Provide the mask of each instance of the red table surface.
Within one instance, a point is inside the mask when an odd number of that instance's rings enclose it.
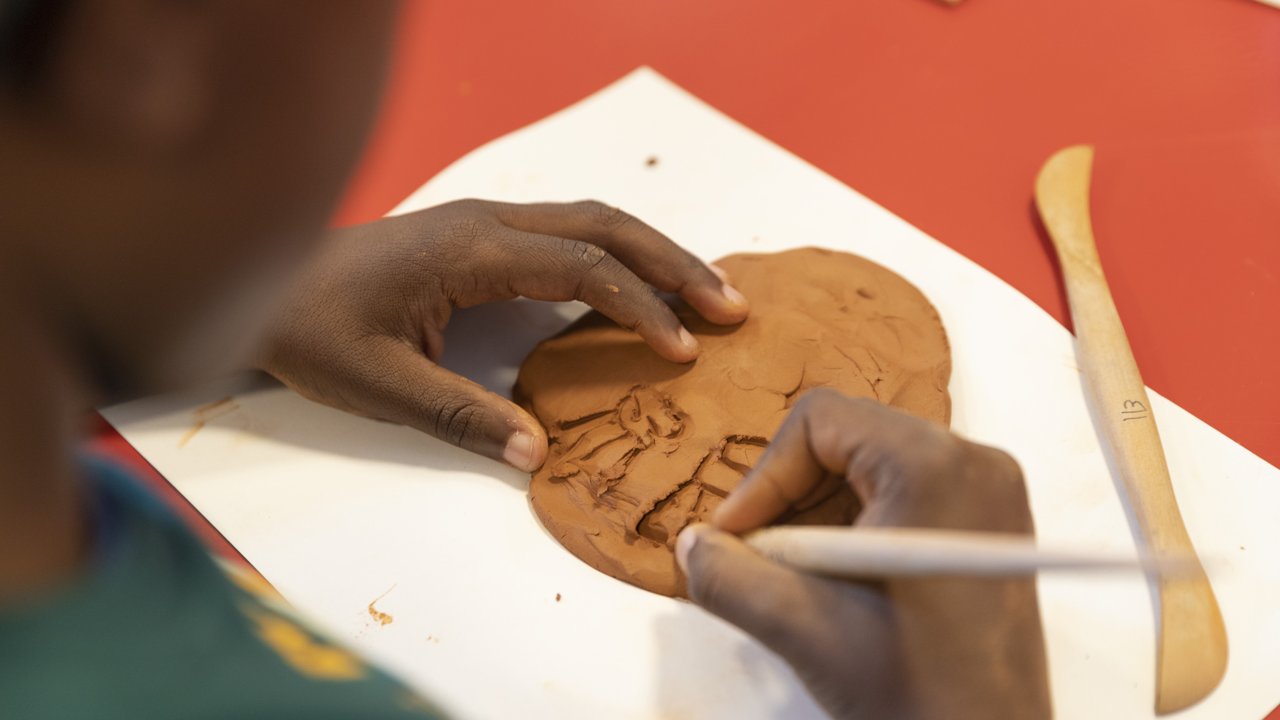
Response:
[[[1097,146],[1092,207],[1100,253],[1146,383],[1271,463],[1280,465],[1280,320],[1280,11],[1249,0],[968,0],[953,8],[931,0],[701,0],[499,2],[495,0],[406,0],[385,104],[363,162],[335,219],[339,225],[375,219],[461,154],[586,96],[640,65],[649,65],[716,107],[843,181],[1009,282],[1063,323],[1070,325],[1054,262],[1032,205],[1031,184],[1042,161],[1062,146],[1085,142]],[[145,463],[114,433],[102,431],[97,446],[145,470]],[[185,511],[217,548],[235,553],[188,505]]]
[[[1065,324],[1068,316],[1054,263],[1032,209],[1032,182],[1043,160],[1060,147],[1088,141],[1097,147],[1092,208],[1102,259],[1146,383],[1267,460],[1280,465],[1280,320],[1280,11],[1249,0],[968,0],[953,8],[931,0],[796,1],[722,0],[574,1],[408,0],[386,107],[368,154],[337,219],[344,224],[376,218],[463,153],[586,96],[641,64],[649,65],[708,102],[863,193],[1012,284]]]

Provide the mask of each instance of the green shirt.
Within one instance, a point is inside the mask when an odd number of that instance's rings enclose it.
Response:
[[[69,586],[26,607],[0,611],[0,718],[76,720],[80,719],[311,718],[438,718],[430,705],[402,685],[304,625],[266,584],[248,573],[222,568],[180,522],[118,469],[93,463],[88,474],[96,505],[96,539],[88,569]]]

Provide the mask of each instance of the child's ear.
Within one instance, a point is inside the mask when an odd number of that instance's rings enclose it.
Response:
[[[42,93],[55,117],[55,122],[92,143],[111,145],[134,152],[165,153],[190,145],[211,126],[218,83],[215,54],[218,20],[215,3],[174,0],[72,0],[50,53]]]

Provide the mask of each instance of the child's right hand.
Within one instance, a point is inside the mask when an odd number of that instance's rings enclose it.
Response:
[[[813,391],[801,399],[756,467],[718,509],[711,525],[692,526],[681,534],[676,550],[693,601],[751,634],[790,663],[817,701],[836,718],[1046,718],[1052,715],[1034,578],[1005,580],[952,578],[896,579],[880,582],[852,582],[807,575],[763,559],[734,536],[770,523],[831,475],[844,477],[865,504],[856,526],[895,526],[1020,533],[1034,532],[1020,468],[1006,453],[961,439],[942,428],[865,399],[850,399],[831,391]]]

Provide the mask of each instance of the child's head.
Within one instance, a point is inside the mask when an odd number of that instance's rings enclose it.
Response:
[[[0,288],[0,303],[22,303],[40,316],[40,325],[80,355],[102,384],[135,388],[161,385],[238,360],[284,277],[322,227],[359,150],[373,112],[388,48],[395,3],[390,0],[275,1],[247,0],[0,0]]]

